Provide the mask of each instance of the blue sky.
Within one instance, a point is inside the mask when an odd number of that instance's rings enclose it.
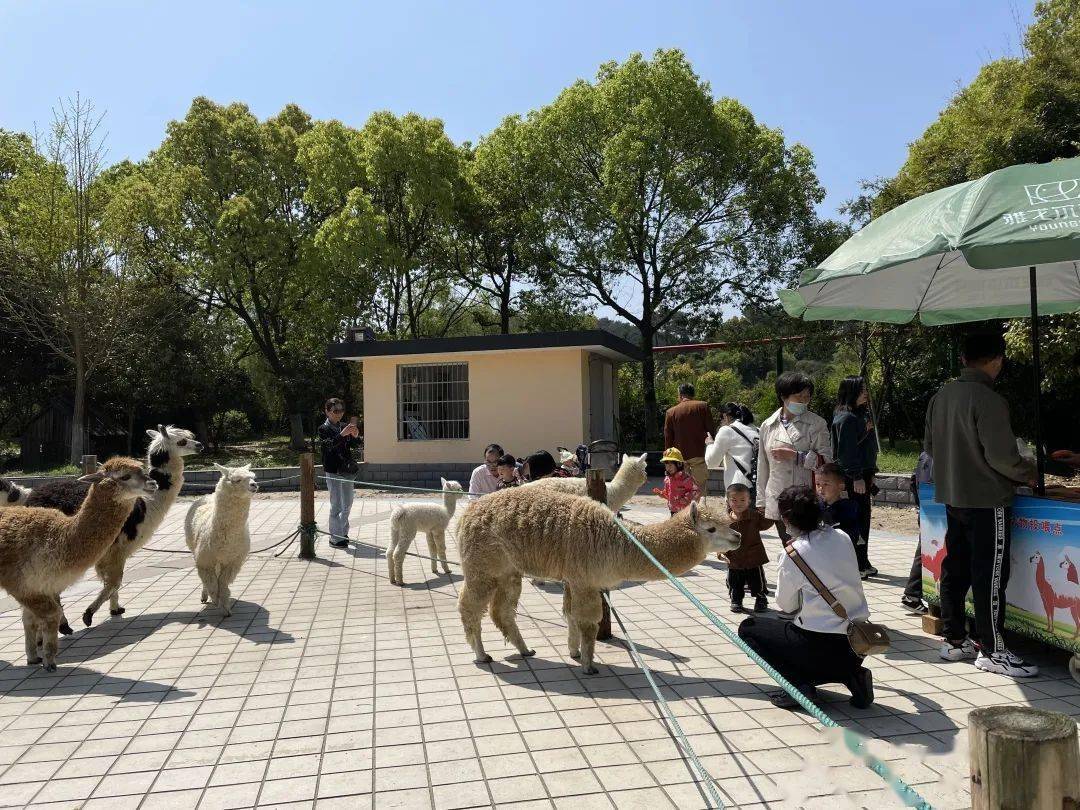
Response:
[[[821,212],[827,215],[857,190],[858,179],[893,174],[905,158],[907,144],[924,130],[959,87],[972,79],[987,60],[1019,52],[1017,23],[1026,28],[1032,14],[1031,0],[962,2],[645,2],[507,2],[284,3],[0,2],[0,127],[28,131],[47,122],[56,99],[79,91],[105,110],[110,159],[140,158],[162,141],[166,121],[183,116],[192,98],[202,94],[221,102],[244,101],[262,118],[295,101],[317,118],[336,118],[359,126],[373,110],[413,111],[443,119],[454,140],[474,140],[495,126],[504,115],[541,106],[578,77],[593,77],[600,62],[671,46],[682,48],[716,95],[734,96],[749,106],[757,118],[812,148],[828,196]]]

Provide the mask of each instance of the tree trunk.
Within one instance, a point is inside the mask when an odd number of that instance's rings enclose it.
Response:
[[[303,424],[303,414],[298,412],[293,412],[289,414],[290,437],[290,442],[292,449],[301,451],[306,448],[307,442]]]
[[[641,344],[643,354],[642,373],[645,420],[645,450],[653,449],[653,445],[660,436],[660,425],[655,384],[655,360],[653,352],[654,336],[652,332],[643,330]]]
[[[510,309],[511,293],[509,279],[506,285],[502,288],[500,298],[500,333],[505,335],[510,334],[510,325],[511,313]]]
[[[86,369],[81,347],[77,343],[75,354],[75,365],[74,396],[71,429],[71,448],[69,456],[69,461],[74,464],[79,464],[86,449],[85,443],[86,431]]]

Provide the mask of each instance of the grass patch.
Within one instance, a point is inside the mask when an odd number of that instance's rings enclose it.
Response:
[[[878,466],[880,471],[884,473],[897,473],[910,474],[916,467],[921,450],[921,444],[918,440],[906,439],[897,441],[894,447],[890,447],[886,444],[882,445],[878,458]]]

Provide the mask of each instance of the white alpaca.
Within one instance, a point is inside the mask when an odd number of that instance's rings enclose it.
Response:
[[[194,555],[197,570],[203,585],[201,602],[214,604],[227,616],[231,616],[229,587],[235,579],[250,550],[250,537],[247,524],[252,495],[259,489],[249,465],[231,468],[213,464],[221,475],[213,493],[199,499],[189,508],[185,520],[185,537],[187,545]]]
[[[419,503],[406,504],[396,508],[391,517],[391,536],[390,545],[386,552],[390,579],[393,584],[403,585],[403,561],[418,531],[426,532],[432,573],[438,575],[437,562],[441,562],[444,574],[450,574],[446,557],[445,534],[448,525],[455,512],[457,501],[466,495],[459,482],[440,479],[443,492],[443,504]]]
[[[646,469],[647,453],[635,458],[624,454],[619,468],[607,486],[607,504],[612,511],[617,512],[637,493],[647,480]],[[528,489],[540,488],[585,496],[587,492],[587,478],[546,478],[524,485]]]
[[[0,477],[0,510],[7,507],[20,506],[25,505],[31,491],[27,488]]]

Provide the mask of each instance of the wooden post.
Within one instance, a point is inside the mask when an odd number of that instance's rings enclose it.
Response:
[[[603,470],[597,469],[590,469],[586,471],[587,495],[592,499],[607,504],[606,487]],[[605,641],[612,638],[610,609],[602,594],[601,599],[602,614],[596,637],[598,641]],[[609,592],[604,590],[604,594]]]
[[[1015,706],[996,706],[973,710],[969,714],[969,726],[971,797],[973,810],[1012,810],[1019,807],[1028,810],[1076,810],[1080,805],[1080,755],[1076,723],[1065,714]]]
[[[922,631],[930,635],[938,636],[942,635],[944,627],[944,623],[941,615],[940,606],[930,603],[928,605],[928,612],[922,616]]]
[[[82,455],[81,460],[81,464],[82,474],[85,475],[96,472],[97,468],[97,456],[92,454],[88,455]]]
[[[314,503],[315,485],[314,457],[312,452],[301,452],[300,457],[300,543],[299,558],[305,560],[315,560],[315,507]]]

